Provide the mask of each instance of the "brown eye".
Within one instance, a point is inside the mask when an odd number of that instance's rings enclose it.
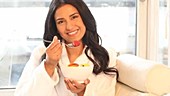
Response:
[[[57,24],[62,24],[64,22],[62,21],[58,21]]]
[[[75,19],[79,17],[80,16],[73,16],[72,19]]]

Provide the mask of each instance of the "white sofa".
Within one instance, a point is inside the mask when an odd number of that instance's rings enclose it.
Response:
[[[134,55],[126,54],[122,54],[117,57],[117,62],[116,60],[118,70],[119,72],[119,78],[118,82],[116,86],[116,96],[160,96],[167,95],[169,92],[170,94],[170,68],[167,66],[163,64],[156,62],[144,59],[141,58]],[[45,51],[44,47],[40,46],[33,51],[36,53],[36,57],[34,58],[39,58],[44,52]],[[114,50],[113,52],[115,52]]]
[[[170,68],[167,66],[163,64],[161,64],[157,62],[152,61],[141,58],[134,55],[126,54],[124,54],[117,57],[117,66],[119,73],[119,79],[116,88],[116,96],[163,96],[170,96],[170,93],[169,95],[168,94],[170,91]]]
[[[116,96],[164,96],[162,95],[170,96],[165,94],[170,93],[170,68],[167,66],[163,64],[160,64],[156,62],[143,59],[134,55],[126,54],[124,54],[117,57],[117,66],[119,73],[119,77],[118,82],[116,86]],[[45,47],[39,46],[36,48],[35,48],[30,58],[39,59],[41,56],[45,51]],[[14,89],[12,92],[8,93],[10,91],[6,91],[0,90],[0,96],[13,96]],[[107,96],[107,94],[105,95]]]

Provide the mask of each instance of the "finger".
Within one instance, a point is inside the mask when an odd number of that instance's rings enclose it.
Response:
[[[62,50],[62,48],[61,44],[56,44],[58,45],[54,46],[54,48],[50,50],[55,54],[56,53],[61,54]]]
[[[72,80],[72,82],[77,89],[84,89],[86,86],[86,84],[77,82],[76,80]]]
[[[61,45],[58,49],[58,51],[56,52],[59,52],[55,54],[58,54],[59,57],[61,57],[62,51],[62,47]]]
[[[68,79],[66,77],[64,80],[66,86],[69,91],[70,89],[70,87],[68,85]]]
[[[54,35],[53,40],[49,46],[47,47],[50,49],[56,48],[54,47],[59,43],[60,43],[56,35],[55,37]]]
[[[76,90],[77,88],[75,84],[74,84],[72,80],[68,80],[67,83],[71,91],[72,90]]]
[[[51,52],[54,54],[58,52],[60,52],[61,54],[62,47],[60,43],[56,43],[58,44],[54,44],[50,46],[48,46],[50,47],[46,49],[46,51]]]
[[[57,48],[55,47],[61,45],[59,41],[56,36],[53,38],[53,40],[50,47],[51,50]]]
[[[89,84],[90,82],[89,78],[88,80],[87,78],[84,82],[85,85]]]

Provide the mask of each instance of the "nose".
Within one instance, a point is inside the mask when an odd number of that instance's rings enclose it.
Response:
[[[73,22],[72,21],[68,21],[66,27],[67,30],[72,30],[73,26]]]

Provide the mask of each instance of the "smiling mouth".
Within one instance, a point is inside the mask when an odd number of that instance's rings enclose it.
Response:
[[[72,32],[66,33],[71,36],[76,34],[78,31],[78,30]]]

